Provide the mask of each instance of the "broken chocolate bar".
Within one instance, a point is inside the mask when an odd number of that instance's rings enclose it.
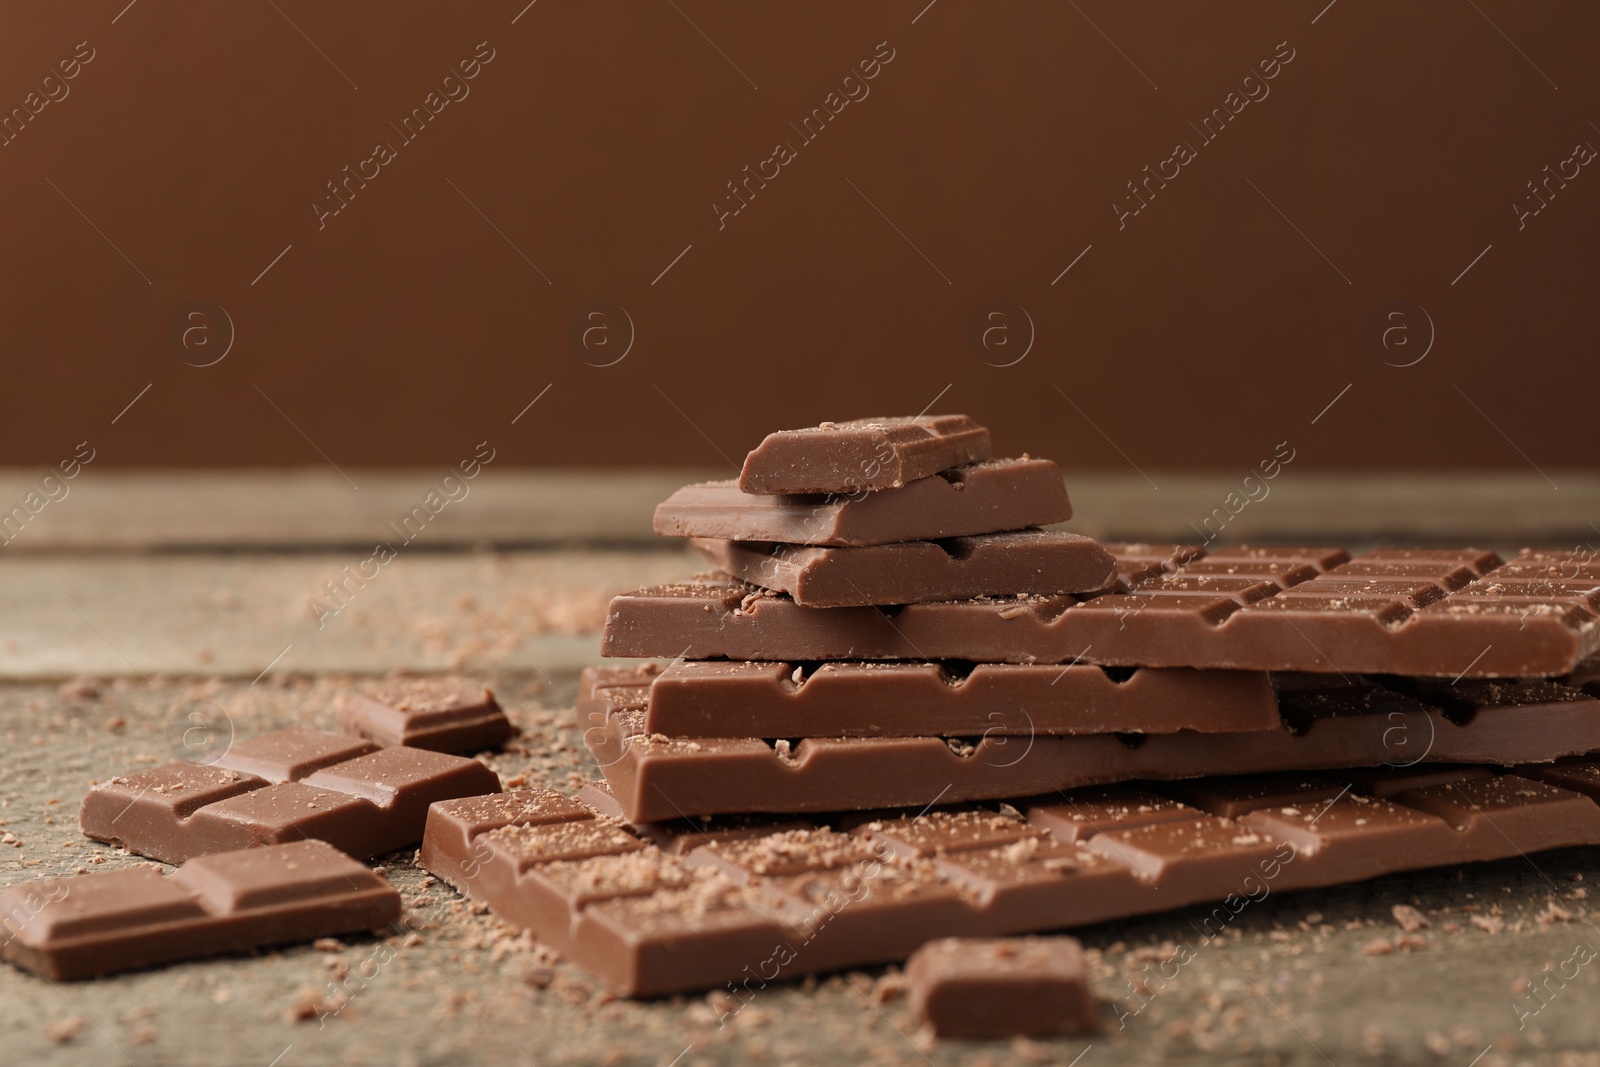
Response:
[[[610,656],[724,658],[742,660],[933,659],[1386,674],[1449,677],[1522,677],[1563,675],[1600,649],[1600,566],[1560,581],[1546,575],[1553,553],[1529,551],[1504,564],[1491,552],[1475,550],[1378,550],[1350,560],[1341,550],[1233,548],[1151,568],[1146,560],[1126,560],[1146,577],[1124,576],[1130,589],[1086,596],[1018,596],[910,604],[890,612],[870,607],[806,609],[788,598],[730,578],[706,577],[617,597],[611,603],[602,648]]]
[[[371,870],[324,842],[305,841],[194,857],[167,878],[146,866],[24,883],[0,891],[0,956],[23,968],[53,980],[71,980],[263,946],[368,930],[398,921],[402,910],[399,892]]]
[[[1047,460],[1026,458],[994,460],[956,468],[910,483],[899,489],[848,495],[761,496],[742,493],[734,480],[694,484],[679,489],[654,510],[654,529],[658,534],[819,545],[864,546],[1014,530],[1066,521],[1073,513],[1058,465]]]
[[[1099,1006],[1089,987],[1080,944],[1073,938],[1059,936],[992,939],[945,938],[930,942],[915,952],[906,965],[907,998],[912,1017],[940,1037],[991,1039],[1017,1036],[1040,1037],[1093,1034],[1100,1029]]]
[[[511,723],[487,686],[457,678],[419,678],[390,683],[376,691],[348,696],[339,710],[339,729],[383,745],[400,745],[448,753],[465,754],[496,748],[512,735]]]
[[[812,607],[892,605],[987,596],[1088,592],[1104,589],[1116,574],[1116,561],[1097,541],[1080,535],[1057,531],[1028,530],[866,547],[826,547],[696,538],[692,543],[710,563],[734,577],[763,588],[787,593],[797,605]]]
[[[646,732],[684,738],[1019,736],[1114,733],[1231,732],[1277,729],[1281,722],[1269,676],[1262,672],[1200,671],[1178,668],[1110,672],[1097,666],[851,662],[813,664],[707,661],[681,661],[646,674],[637,668],[587,668],[579,691],[580,727],[605,726],[605,708],[588,705],[599,691],[615,706],[643,710]]]
[[[380,748],[365,739],[290,728],[235,743],[209,765],[174,762],[99,783],[86,794],[80,813],[81,830],[88,836],[167,863],[180,863],[200,855],[310,838],[325,841],[362,860],[411,845],[420,840],[428,806],[434,801],[499,792],[497,774],[475,760],[413,748]]]
[[[761,494],[845,493],[896,488],[947,469],[988,459],[992,451],[989,431],[965,415],[860,419],[772,433],[746,456],[738,484],[744,493]]]
[[[979,800],[1141,778],[1164,779],[1336,767],[1408,766],[1425,760],[1442,763],[1536,763],[1600,750],[1600,700],[1552,682],[1468,682],[1436,692],[1423,685],[1408,693],[1374,684],[1330,678],[1323,688],[1281,691],[1282,729],[1232,733],[1182,733],[1149,735],[905,737],[769,739],[673,738],[647,731],[645,711],[609,704],[604,723],[583,732],[625,817],[633,823],[734,812],[789,813],[922,805],[940,801]]]
[[[1217,901],[1194,928],[1206,939],[1221,935],[1244,902],[1270,892],[1329,886],[1424,867],[1513,857],[1556,847],[1600,844],[1600,765],[1591,760],[1497,775],[1478,768],[1396,770],[1357,781],[1329,772],[1296,781],[1185,783],[1188,804],[1162,797],[1160,784],[1060,795],[991,810],[924,810],[711,841],[677,854],[652,846],[618,822],[552,790],[526,789],[501,796],[440,803],[431,810],[421,855],[423,866],[626,995],[657,996],[709,988],[726,989],[734,1012],[769,983],[808,974],[902,959],[938,936],[993,937],[1069,927]]]

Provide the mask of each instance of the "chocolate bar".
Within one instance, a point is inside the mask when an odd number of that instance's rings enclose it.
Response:
[[[497,774],[476,760],[414,748],[381,748],[361,738],[290,728],[235,743],[212,763],[201,765],[178,761],[99,783],[86,794],[80,813],[80,826],[85,835],[173,865],[201,855],[310,838],[324,841],[362,860],[415,844],[421,837],[429,804],[437,801],[500,791]]]
[[[788,594],[795,604],[808,607],[892,605],[998,595],[1085,592],[1104,589],[1116,574],[1116,561],[1097,541],[1081,535],[1036,529],[956,538],[862,547],[826,547],[696,538],[692,543],[712,565],[744,582]]]
[[[321,841],[305,841],[196,857],[167,877],[146,866],[23,883],[0,891],[0,922],[4,922],[0,955],[19,967],[53,980],[72,980],[268,945],[374,929],[400,920],[400,893],[368,868]]]
[[[1072,510],[1059,468],[1052,461],[1027,458],[999,459],[951,469],[892,490],[847,495],[760,496],[743,493],[733,480],[688,485],[676,491],[654,511],[654,528],[657,534],[818,545],[863,546],[989,533],[1051,524],[1071,519]]]
[[[965,415],[858,419],[769,434],[745,459],[738,481],[741,491],[756,494],[846,493],[896,488],[947,469],[988,459],[992,451],[989,431]]]
[[[689,818],[642,824],[630,824],[630,829],[648,842],[671,854],[682,855],[709,842],[719,842],[809,827],[814,824],[800,817],[739,813],[714,817]],[[600,815],[626,822],[621,806],[617,803],[606,782],[602,779],[584,783],[577,792],[576,800]]]
[[[1537,763],[1600,750],[1600,700],[1554,682],[1469,682],[1440,691],[1421,686],[1409,693],[1373,683],[1331,679],[1321,688],[1283,688],[1279,694],[1283,728],[1235,733],[1182,733],[1149,735],[906,737],[768,739],[673,738],[646,730],[646,712],[606,700],[603,725],[590,726],[583,734],[626,818],[633,823],[734,812],[788,813],[864,809],[996,798],[1119,781],[1420,763]]]
[[[1097,666],[852,662],[801,664],[759,662],[681,661],[645,674],[637,668],[587,668],[579,688],[580,727],[605,726],[604,709],[588,705],[599,692],[614,706],[643,710],[645,732],[687,738],[1018,736],[1113,733],[1234,732],[1277,729],[1281,721],[1269,676],[1262,672],[1156,669],[1109,672]]]
[[[1269,892],[1327,886],[1423,867],[1507,858],[1551,848],[1600,843],[1600,764],[1592,760],[1498,775],[1480,768],[1399,770],[1360,782],[1325,773],[1314,778],[1187,784],[1188,804],[1165,798],[1160,784],[1053,796],[994,809],[943,809],[856,819],[705,842],[679,855],[648,844],[622,823],[552,790],[532,789],[435,805],[430,815],[420,857],[424,867],[628,996],[656,996],[721,986],[741,1003],[781,978],[903,959],[928,940],[946,936],[991,937],[1058,929],[1221,900],[1195,927],[1207,939],[1221,934],[1243,901]]]
[[[610,656],[724,658],[741,660],[934,659],[1415,675],[1450,677],[1518,677],[1563,675],[1600,649],[1600,565],[1592,565],[1574,578],[1550,578],[1546,571],[1560,554],[1528,550],[1505,564],[1494,553],[1475,550],[1377,550],[1350,560],[1341,550],[1239,548],[1213,552],[1177,565],[1131,561],[1146,577],[1127,577],[1128,591],[1085,596],[1015,596],[913,604],[887,611],[869,607],[810,609],[735,579],[711,576],[616,597],[608,615],[602,651]]]
[[[906,964],[907,1002],[913,1019],[940,1037],[991,1039],[1016,1036],[1041,1037],[1093,1034],[1100,1029],[1099,1006],[1090,989],[1080,944],[1073,938],[1059,936],[992,939],[945,938],[927,943],[913,954]]]
[[[400,745],[449,753],[466,754],[496,748],[512,735],[512,726],[489,687],[457,678],[420,678],[391,683],[375,691],[349,696],[340,708],[338,722],[340,730],[388,746]]]

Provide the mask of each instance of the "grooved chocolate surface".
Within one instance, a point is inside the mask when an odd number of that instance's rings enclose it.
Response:
[[[940,1037],[978,1038],[1039,1037],[1095,1033],[1100,1027],[1098,1003],[1090,989],[1080,944],[1074,939],[1060,936],[992,939],[944,938],[928,943],[914,953],[906,964],[907,1000],[912,1017]]]
[[[503,797],[447,802],[432,809],[421,854],[424,867],[625,994],[649,996],[726,986],[735,991],[756,972],[765,981],[904,958],[932,938],[1002,936],[1068,927],[1213,901],[1360,880],[1391,872],[1521,855],[1555,847],[1600,843],[1600,813],[1591,776],[1577,789],[1515,773],[1496,774],[1463,768],[1449,778],[1432,769],[1390,771],[1382,794],[1332,773],[1300,782],[1187,784],[1190,804],[1168,802],[1153,818],[1145,799],[1160,783],[1129,789],[1125,804],[1103,790],[1018,801],[996,810],[956,808],[842,821],[706,843],[678,855],[648,844],[625,826],[549,789],[518,790]],[[1200,937],[1219,936],[1233,914],[1225,903],[1196,919]],[[1595,774],[1592,759],[1561,766],[1567,776]],[[1231,817],[1211,813],[1213,787],[1230,806]]]
[[[384,745],[400,745],[462,755],[497,747],[512,735],[512,726],[489,687],[459,678],[420,678],[392,683],[371,692],[352,695],[341,705],[338,722],[341,730]]]
[[[708,576],[616,597],[610,606],[603,646],[606,655],[779,660],[878,659],[961,659],[1004,662],[1088,662],[1108,665],[1483,677],[1563,675],[1600,649],[1600,567],[1579,568],[1575,577],[1552,575],[1565,554],[1530,550],[1503,564],[1492,552],[1472,550],[1385,549],[1350,559],[1341,550],[1245,547],[1220,550],[1178,563],[1125,555],[1112,544],[1125,588],[1097,595],[1019,596],[914,604],[888,611],[867,607],[805,609],[790,599],[726,577]]]
[[[1280,721],[1272,685],[1264,672],[1152,669],[1113,673],[1090,665],[889,663],[867,661],[802,664],[690,660],[647,674],[635,668],[588,668],[579,691],[581,727],[604,725],[604,709],[587,706],[598,691],[610,705],[644,711],[644,731],[678,737],[924,737],[934,735],[1019,736],[1124,732],[1167,733],[1185,730],[1232,732],[1277,728]]]
[[[1283,728],[1239,733],[1184,733],[1149,735],[911,737],[766,739],[676,738],[646,731],[644,711],[614,708],[583,733],[624,816],[634,823],[733,812],[799,812],[923,805],[939,801],[979,800],[1141,778],[1158,779],[1420,763],[1535,763],[1600,750],[1600,699],[1552,682],[1470,682],[1439,692],[1422,685],[1411,692],[1333,678],[1319,688],[1284,689],[1279,695]]]
[[[88,836],[167,863],[181,863],[195,856],[309,838],[324,841],[358,858],[370,858],[420,841],[428,805],[437,801],[500,791],[496,773],[474,760],[413,748],[380,748],[364,739],[292,728],[237,742],[209,765],[178,761],[104,781],[87,792],[80,811],[80,828]]]
[[[330,845],[316,840],[205,855],[188,861],[169,877],[143,867],[23,883],[0,891],[0,913],[6,918],[0,956],[27,970],[55,980],[76,979],[261,946],[371,929],[400,919],[401,897],[384,879]]]
[[[950,468],[988,459],[991,453],[990,431],[965,415],[945,415],[859,419],[771,433],[746,457],[738,480],[741,491],[754,494],[839,493],[895,488]]]
[[[893,490],[846,494],[758,495],[743,493],[735,480],[691,484],[676,491],[655,509],[653,525],[657,534],[820,545],[864,546],[1013,530],[1067,521],[1073,513],[1058,465],[1047,460],[1024,457],[992,460],[946,470]]]
[[[1086,592],[1104,589],[1116,574],[1116,561],[1098,542],[1085,536],[1058,531],[1027,530],[946,539],[860,547],[821,547],[697,538],[692,542],[709,563],[734,577],[763,588],[788,594],[797,605],[820,607],[891,605],[997,595]]]

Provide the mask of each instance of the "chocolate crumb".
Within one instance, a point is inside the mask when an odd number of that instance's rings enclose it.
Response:
[[[45,1032],[52,1042],[59,1044],[67,1044],[87,1027],[87,1022],[84,1017],[78,1014],[74,1014],[63,1019],[55,1020],[46,1024]]]

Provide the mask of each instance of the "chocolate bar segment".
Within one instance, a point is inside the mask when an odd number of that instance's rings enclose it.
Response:
[[[912,1018],[939,1037],[989,1039],[1017,1036],[1042,1037],[1092,1034],[1100,1030],[1099,1005],[1090,990],[1081,948],[1075,939],[1059,936],[997,939],[946,938],[929,942],[912,955],[906,966],[907,999]]]
[[[950,469],[909,483],[899,489],[849,495],[753,495],[742,492],[735,480],[695,484],[678,489],[654,511],[654,529],[659,535],[819,545],[864,546],[978,534],[1052,524],[1070,519],[1073,511],[1058,466],[1048,460],[1023,458],[994,460]]]
[[[583,729],[604,724],[603,709],[588,707],[597,692],[605,693],[612,705],[645,711],[644,729],[650,733],[689,738],[1016,736],[1113,733],[1238,732],[1279,728],[1278,704],[1266,673],[1161,669],[1110,672],[1088,665],[837,662],[818,664],[706,661],[679,661],[649,675],[632,668],[589,668],[580,704]]]
[[[1540,763],[1600,750],[1600,700],[1571,690],[1554,695],[1545,682],[1500,683],[1498,700],[1472,699],[1470,686],[1443,698],[1395,693],[1374,684],[1333,679],[1329,690],[1283,714],[1284,728],[1237,733],[1182,733],[1151,735],[904,737],[776,739],[672,738],[648,731],[645,711],[611,704],[600,724],[583,733],[625,818],[634,823],[734,812],[788,813],[906,806],[987,799],[1132,780],[1301,771],[1332,767],[1412,766],[1421,763]]]
[[[608,656],[682,656],[749,660],[954,659],[1000,662],[1088,662],[1102,665],[1480,677],[1554,676],[1566,673],[1600,649],[1600,586],[1569,583],[1554,591],[1546,579],[1521,579],[1516,574],[1543,566],[1546,553],[1526,552],[1508,565],[1491,566],[1494,555],[1414,550],[1409,559],[1395,560],[1392,549],[1323,568],[1326,561],[1311,550],[1271,559],[1238,549],[1216,552],[1130,586],[1128,591],[1086,596],[1019,596],[911,604],[890,612],[868,607],[807,610],[787,598],[729,578],[707,577],[618,597],[612,602],[602,647]],[[1541,593],[1519,583],[1537,580]]]
[[[581,706],[599,697],[603,690],[613,688],[636,689],[648,686],[666,670],[672,667],[651,661],[623,666],[615,665],[588,666],[580,671],[576,698],[577,704]]]
[[[1590,795],[1555,784],[1463,766],[1453,778],[1407,768],[1387,772],[1384,797],[1332,771],[1298,782],[1281,778],[1255,786],[1225,783],[1214,799],[1202,780],[1185,786],[1196,806],[1159,801],[1160,782],[1129,787],[1130,796],[1157,790],[1159,818],[1148,804],[1110,802],[1102,791],[1060,794],[990,810],[913,809],[909,815],[785,826],[671,853],[630,835],[627,827],[544,789],[507,794],[505,810],[527,807],[528,819],[487,829],[474,801],[445,802],[432,809],[422,849],[423,866],[627,995],[655,996],[723,986],[740,999],[775,979],[902,959],[936,937],[991,938],[1058,929],[1277,891],[1334,885],[1398,871],[1512,857],[1550,848],[1600,843],[1600,807]],[[1221,934],[1235,913],[1226,902],[1197,917],[1196,932],[1208,939]],[[574,854],[563,843],[576,837],[609,841],[603,849]],[[1065,836],[1050,809],[1064,806],[1079,813]],[[497,843],[496,833],[517,826],[516,847]],[[1210,813],[1223,804],[1235,804],[1236,818]],[[1568,767],[1600,767],[1590,759]]]
[[[352,695],[340,706],[339,730],[388,746],[399,745],[449,753],[466,754],[496,748],[513,734],[511,723],[488,687],[459,678],[421,678],[392,683],[372,692]]]
[[[847,493],[895,488],[953,467],[989,459],[992,450],[989,431],[965,415],[860,419],[772,433],[746,457],[739,479],[740,490],[752,494]]]
[[[414,844],[420,839],[429,805],[435,801],[500,792],[496,773],[474,760],[420,749],[378,747],[361,739],[303,730],[284,730],[235,743],[215,761],[205,766],[178,761],[100,783],[87,793],[80,811],[80,825],[85,835],[173,865],[206,854],[307,839],[326,841],[353,856],[365,859]]]
[[[997,595],[1087,592],[1104,589],[1116,573],[1116,561],[1096,540],[1080,535],[1057,531],[1027,530],[947,539],[861,547],[826,547],[696,538],[692,542],[710,564],[740,580],[789,595],[797,605],[815,607],[891,605]]]
[[[401,911],[400,893],[372,871],[323,841],[305,841],[193,858],[167,878],[147,866],[25,883],[0,891],[0,913],[5,919],[0,955],[18,966],[53,980],[77,979],[262,946],[372,929],[398,921]]]

